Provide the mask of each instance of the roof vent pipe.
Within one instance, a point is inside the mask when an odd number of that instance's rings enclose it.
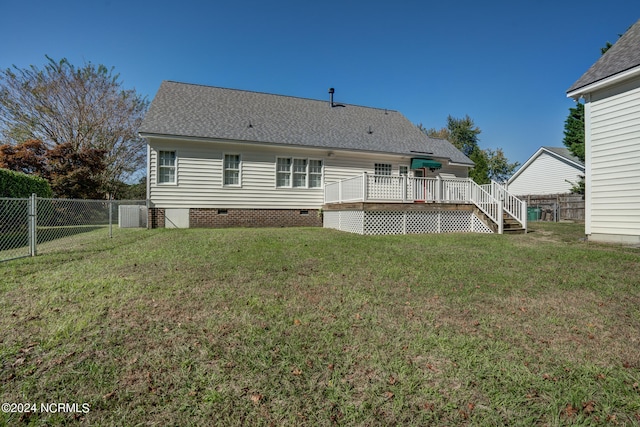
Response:
[[[330,95],[330,107],[334,107],[333,94],[334,96],[335,89],[333,88],[329,88],[328,92]]]

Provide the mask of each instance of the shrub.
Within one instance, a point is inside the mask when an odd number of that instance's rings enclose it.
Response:
[[[53,194],[50,185],[45,179],[5,169],[0,169],[0,197],[21,198],[28,198],[33,193],[40,197],[47,198],[51,198]]]

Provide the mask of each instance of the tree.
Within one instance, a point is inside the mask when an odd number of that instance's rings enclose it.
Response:
[[[473,179],[476,183],[481,185],[490,183],[489,174],[489,169],[487,156],[484,150],[482,150],[477,147],[468,157],[473,161],[475,165],[469,172],[469,177]]]
[[[424,133],[430,137],[448,140],[450,141],[451,139],[451,134],[449,130],[445,127],[441,128],[442,129],[436,130],[435,128],[431,128],[427,129],[420,123],[419,125],[418,123],[418,128]]]
[[[30,175],[36,175],[44,178],[43,173],[46,169],[46,157],[47,149],[42,141],[38,140],[28,140],[21,144],[13,145],[7,144],[0,146],[0,168],[8,169],[13,171],[20,172]]]
[[[146,182],[146,176],[142,176],[136,184],[128,184],[123,182],[119,182],[116,187],[116,191],[114,193],[114,199],[119,200],[142,200],[146,199],[146,191],[147,187]]]
[[[75,149],[71,143],[66,143],[57,145],[48,151],[47,156],[48,162],[46,174],[56,197],[86,199],[98,199],[104,197],[104,193],[101,189],[99,178],[105,167],[103,160],[105,154],[104,150],[87,147]]]
[[[445,139],[452,143],[455,147],[462,151],[468,158],[474,150],[478,147],[479,140],[478,136],[481,132],[480,128],[476,127],[472,119],[467,115],[463,118],[455,118],[450,115],[447,118],[447,127],[437,130],[434,128],[426,129],[421,124],[417,126],[426,134],[431,137]]]
[[[47,56],[48,61],[42,70],[33,65],[23,70],[15,66],[0,72],[0,134],[8,144],[15,145],[30,140],[41,140],[48,150],[62,144],[70,144],[70,149],[86,160],[89,150],[104,152],[104,168],[93,178],[102,190],[108,191],[115,182],[124,180],[145,165],[145,145],[137,132],[149,102],[133,90],[124,88],[119,76],[105,66],[86,63],[81,67],[76,67],[64,58],[57,62]]]
[[[564,144],[574,156],[578,157],[581,161],[585,162],[585,134],[584,111],[584,106],[582,103],[578,102],[575,107],[569,108],[569,115],[565,121],[564,130],[564,137],[563,142]]]
[[[50,149],[46,148],[43,142],[36,140],[29,140],[22,144],[0,146],[0,167],[46,179],[49,183],[55,197],[91,199],[101,198],[105,195],[98,180],[105,167],[103,160],[105,151],[87,147],[76,149],[69,143],[59,144]]]
[[[487,149],[483,150],[486,154],[488,166],[488,178],[497,182],[502,183],[508,180],[519,165],[519,162],[510,163],[501,148],[497,148],[496,150]]]
[[[484,184],[489,183],[492,179],[501,182],[506,181],[512,174],[519,164],[518,162],[513,163],[509,163],[501,148],[497,148],[495,151],[490,149],[481,149],[479,146],[479,135],[482,131],[475,124],[471,118],[467,114],[463,119],[455,118],[450,115],[447,118],[447,126],[438,130],[434,128],[427,129],[421,123],[417,127],[430,137],[446,139],[473,161],[476,165],[469,171],[469,175],[477,184]]]

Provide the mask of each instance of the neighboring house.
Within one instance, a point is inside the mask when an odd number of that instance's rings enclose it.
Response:
[[[541,195],[569,193],[574,185],[579,181],[585,170],[584,163],[578,158],[572,155],[568,149],[563,147],[541,147],[521,166],[507,182],[507,187],[510,193],[520,196],[529,195]]]
[[[378,176],[403,177],[435,177],[439,174],[466,178],[473,162],[447,141],[428,137],[397,111],[334,103],[332,89],[326,101],[165,81],[154,98],[139,132],[148,142],[148,198],[150,202],[150,227],[298,226],[322,226],[321,210],[325,202],[325,185],[367,173]]]
[[[640,21],[638,21],[579,79],[568,90],[566,95],[576,100],[585,99],[585,232],[590,240],[640,244]]]

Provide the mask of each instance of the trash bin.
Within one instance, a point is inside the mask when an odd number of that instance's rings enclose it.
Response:
[[[527,220],[530,221],[539,221],[541,212],[541,208],[539,207],[528,207],[527,210]]]

